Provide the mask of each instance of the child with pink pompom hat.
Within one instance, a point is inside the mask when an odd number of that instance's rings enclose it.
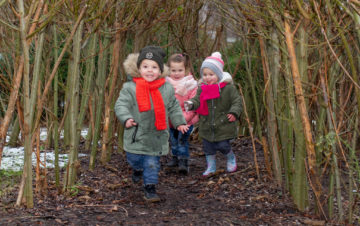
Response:
[[[227,171],[231,173],[236,171],[237,167],[236,161],[236,157],[231,147],[230,141],[237,137],[237,123],[242,107],[241,98],[237,89],[233,83],[232,76],[228,73],[223,71],[224,63],[220,52],[215,52],[204,60],[201,66],[200,71],[202,82],[195,97],[184,103],[185,108],[188,110],[195,110],[199,115],[199,135],[202,139],[203,143],[203,150],[206,156],[207,167],[202,176],[208,176],[216,171],[216,152],[219,151],[227,157]]]

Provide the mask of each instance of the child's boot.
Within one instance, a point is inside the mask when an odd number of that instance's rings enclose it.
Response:
[[[141,170],[133,170],[132,179],[133,183],[135,183],[135,184],[139,182],[141,180],[143,171]]]
[[[207,176],[211,174],[212,173],[216,172],[216,158],[215,160],[216,155],[206,155],[207,167],[206,171],[203,174],[203,176]]]
[[[165,165],[168,167],[177,167],[179,163],[179,160],[177,156],[172,156],[172,159]]]
[[[189,170],[188,159],[184,158],[180,158],[179,161],[179,168],[178,166],[179,173],[186,174],[184,175],[188,174]]]
[[[227,154],[227,171],[231,173],[231,172],[235,172],[237,168],[236,159],[236,157],[232,150]]]
[[[159,196],[157,195],[155,185],[153,184],[149,184],[144,186],[144,196],[145,200],[149,201],[150,202],[159,202],[160,200]]]

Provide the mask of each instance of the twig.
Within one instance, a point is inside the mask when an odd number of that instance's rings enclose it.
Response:
[[[323,27],[321,19],[317,8],[318,6],[314,0],[315,6],[315,10],[318,16],[319,22],[321,27],[321,31],[324,36],[325,39],[330,49],[332,54],[333,54],[336,60],[339,64],[341,68],[342,68],[344,72],[357,88],[360,89],[360,86],[356,83],[352,77],[343,65],[337,56],[330,43]]]
[[[112,204],[106,205],[94,205],[90,204],[92,205],[72,205],[75,207],[109,207],[116,208],[118,207],[122,209],[123,210],[124,210],[126,216],[128,216],[128,212],[124,207],[116,205],[110,205]]]
[[[310,174],[309,173],[307,164],[306,160],[304,160],[305,164],[305,168],[309,183],[310,186],[314,192],[315,198],[318,204],[318,206],[326,221],[327,220],[328,220],[326,215],[323,209],[320,199],[320,197],[318,197],[317,193],[311,180]]]
[[[260,179],[259,167],[258,165],[256,153],[255,142],[253,132],[253,128],[249,119],[249,117],[247,111],[246,104],[244,99],[241,85],[240,84],[238,85],[240,93],[242,98],[241,98],[243,103],[244,111],[246,118],[246,120],[248,124],[249,130],[251,137],[252,144],[255,167],[257,175],[257,178]]]
[[[37,218],[56,218],[56,216],[52,215],[48,215],[44,216],[26,216],[16,217],[2,218],[1,221],[5,221],[9,220],[20,219]]]

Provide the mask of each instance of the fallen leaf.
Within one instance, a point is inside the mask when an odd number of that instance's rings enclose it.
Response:
[[[115,204],[111,210],[112,211],[118,211],[118,206],[116,205]]]
[[[84,191],[89,192],[93,192],[96,191],[92,188],[88,186],[77,186],[78,189]]]
[[[90,196],[84,195],[85,196],[80,196],[78,199],[82,201],[86,201],[85,202],[90,200],[92,198]]]
[[[304,222],[306,225],[320,226],[325,225],[325,221],[319,220],[305,219]]]

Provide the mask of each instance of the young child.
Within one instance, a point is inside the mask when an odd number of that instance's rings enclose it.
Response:
[[[156,192],[155,186],[158,182],[158,175],[160,168],[160,156],[168,154],[169,148],[169,142],[168,119],[170,119],[174,127],[182,133],[186,133],[188,129],[179,104],[175,97],[173,88],[170,84],[165,82],[164,63],[165,52],[160,47],[154,46],[147,46],[140,50],[139,54],[130,54],[124,62],[124,66],[126,73],[132,77],[132,81],[124,83],[123,87],[117,100],[115,106],[116,115],[125,128],[123,137],[124,139],[124,149],[126,152],[127,160],[133,170],[132,180],[135,184],[143,178],[144,190],[144,197],[147,201],[154,202],[161,201]]]
[[[237,118],[238,120],[242,108],[241,99],[237,89],[232,83],[232,78],[230,74],[226,72],[223,72],[224,63],[219,52],[214,52],[211,56],[207,57],[203,62],[201,66],[200,72],[203,82],[197,92],[196,96],[190,100],[185,102],[185,109],[191,110],[196,109],[199,115],[199,135],[202,139],[203,143],[203,149],[206,156],[207,168],[203,175],[203,176],[207,176],[216,171],[216,151],[218,150],[223,154],[227,156],[227,172],[235,172],[237,168],[236,162],[236,158],[231,148],[230,140],[237,137]]]
[[[193,129],[193,125],[198,122],[198,114],[194,111],[190,111],[186,112],[184,108],[184,101],[188,100],[192,98],[196,95],[197,87],[197,81],[193,77],[190,72],[189,65],[189,59],[188,55],[178,54],[174,54],[169,57],[168,61],[168,65],[170,69],[170,76],[166,77],[166,81],[167,81],[174,87],[175,91],[175,96],[179,102],[189,129],[186,133],[182,134],[172,126],[170,122],[170,141],[171,147],[172,157],[171,161],[166,165],[169,167],[178,167],[179,172],[185,174],[189,173],[189,166],[188,162],[189,156],[189,137]]]

